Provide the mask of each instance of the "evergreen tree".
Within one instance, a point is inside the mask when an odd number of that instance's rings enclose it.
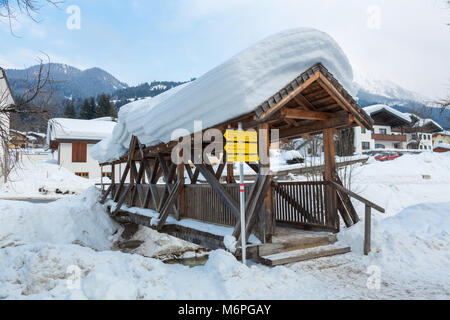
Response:
[[[83,103],[80,109],[80,113],[79,118],[82,119],[89,119],[89,101],[88,99],[84,99]]]
[[[66,100],[65,103],[64,112],[64,116],[68,118],[75,118],[77,117],[74,102],[71,100]]]
[[[96,106],[94,98],[89,98],[91,99],[85,99],[83,102],[83,104],[80,109],[80,119],[85,119],[87,120],[92,119],[96,117]]]
[[[98,100],[97,115],[98,118],[103,117],[111,117],[115,118],[117,117],[117,113],[113,104],[111,103],[109,95],[103,93],[103,94],[100,95]]]

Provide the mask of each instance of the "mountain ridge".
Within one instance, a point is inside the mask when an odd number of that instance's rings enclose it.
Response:
[[[90,68],[83,70],[77,68],[66,64],[54,63],[44,64],[43,73],[50,71],[50,78],[56,95],[62,97],[84,98],[91,96],[96,96],[101,93],[111,94],[116,90],[128,88],[128,84],[122,82],[106,71],[97,67]],[[11,85],[19,94],[25,90],[25,87],[34,81],[38,75],[40,65],[36,65],[25,69],[4,69],[7,75]]]
[[[109,94],[116,105],[117,109],[130,101],[155,96],[172,88],[187,82],[167,81],[157,81],[147,82],[134,86],[130,86],[126,83],[119,80],[106,71],[98,67],[89,68],[84,70],[65,64],[57,63],[51,63],[43,66],[50,69],[55,91],[55,104],[60,106],[58,116],[62,114],[64,101],[68,99],[78,100],[77,109],[81,100],[90,97],[96,97],[102,93]],[[381,80],[367,77],[363,74],[355,72],[355,81],[358,88],[357,95],[358,103],[363,107],[375,104],[386,104],[393,107],[402,112],[410,112],[416,109],[425,108],[428,117],[438,122],[446,128],[450,127],[450,110],[442,111],[436,108],[427,109],[426,98],[389,80]],[[25,69],[5,69],[13,89],[18,94],[23,91],[33,77],[36,77],[40,66],[36,65]],[[196,80],[192,77],[191,81]]]

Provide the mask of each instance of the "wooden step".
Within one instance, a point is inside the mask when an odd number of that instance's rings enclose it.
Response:
[[[277,240],[272,243],[268,243],[259,246],[258,251],[259,256],[266,256],[284,252],[305,249],[334,244],[337,240],[336,235],[331,233],[317,234],[312,233],[310,234],[306,234],[299,237],[293,238],[289,238],[282,240]]]
[[[269,266],[276,266],[291,263],[309,260],[336,255],[343,254],[350,252],[351,248],[349,247],[333,245],[325,246],[307,249],[296,250],[283,252],[265,256],[261,256],[260,259],[263,263]]]

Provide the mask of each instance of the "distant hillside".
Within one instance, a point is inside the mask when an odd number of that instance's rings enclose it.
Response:
[[[99,68],[94,68],[83,70],[83,71],[71,66],[63,64],[51,63],[44,66],[46,73],[50,68],[50,77],[53,83],[53,88],[55,92],[55,96],[60,99],[69,98],[83,98],[92,96],[96,96],[102,93],[111,94],[117,90],[127,88],[127,84],[120,81],[107,72]],[[6,72],[14,92],[20,94],[27,87],[36,80],[39,70],[39,64],[22,70],[7,69]]]
[[[399,85],[387,80],[371,79],[357,72],[355,79],[359,87],[357,95],[359,104],[363,107],[376,104],[386,104],[402,112],[415,112],[416,110],[420,110],[422,114],[418,116],[430,118],[436,121],[445,128],[450,128],[450,110],[443,111],[439,108],[426,106],[427,102],[425,98],[414,92],[404,88]]]
[[[122,106],[132,101],[139,99],[156,96],[166,91],[183,84],[184,84],[190,81],[183,82],[165,81],[154,81],[149,84],[148,82],[136,86],[118,90],[112,94],[112,99],[118,109]],[[192,82],[195,79],[191,79]]]

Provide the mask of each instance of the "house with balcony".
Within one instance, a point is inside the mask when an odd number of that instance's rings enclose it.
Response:
[[[409,151],[414,152],[433,151],[433,140],[432,136],[434,132],[438,132],[443,130],[441,126],[432,119],[423,119],[413,114],[407,113],[403,113],[387,105],[380,104],[364,108],[374,121],[373,131],[370,131],[360,127],[354,128],[355,132],[355,152],[361,154],[376,151]]]
[[[375,150],[407,149],[407,135],[403,133],[403,128],[407,127],[412,125],[411,119],[406,115],[386,105],[374,105],[363,109],[371,116],[374,121],[373,130],[368,130],[360,127],[354,128],[355,132],[355,136],[354,140],[355,146],[355,151],[359,154]]]

